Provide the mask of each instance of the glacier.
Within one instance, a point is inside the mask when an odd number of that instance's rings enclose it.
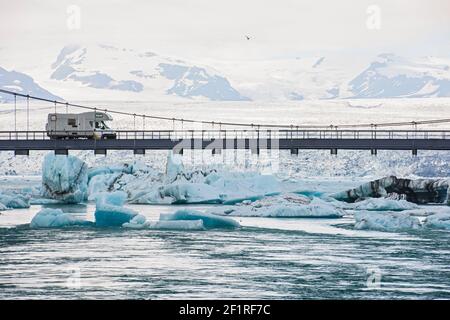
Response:
[[[96,226],[102,227],[121,226],[125,223],[130,222],[131,219],[138,215],[138,212],[128,208],[123,207],[127,197],[126,193],[121,191],[117,191],[115,192],[98,194],[96,198],[96,209],[94,214],[95,218],[95,222]]]
[[[46,208],[39,211],[33,218],[30,223],[30,228],[57,228],[75,226],[90,226],[94,224],[89,221],[80,218],[73,214],[63,212],[61,209],[56,209]]]
[[[67,203],[80,203],[87,200],[88,174],[88,167],[86,163],[75,156],[69,155],[55,155],[52,153],[48,153],[44,158],[42,169],[42,195],[47,198],[58,200]]]
[[[354,227],[355,229],[364,230],[371,230],[391,232],[397,231],[401,231],[421,228],[420,220],[417,218],[405,213],[395,212],[376,212],[360,211],[354,213],[355,222]]]
[[[223,208],[217,207],[209,210],[208,212],[215,214],[229,216],[268,217],[273,217],[324,218],[339,218],[345,215],[345,211],[334,206],[330,203],[315,197],[311,199],[305,196],[294,194],[281,194],[283,195],[270,196],[253,202],[249,201],[244,201],[230,208]]]

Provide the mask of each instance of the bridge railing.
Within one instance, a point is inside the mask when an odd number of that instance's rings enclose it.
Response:
[[[201,139],[205,140],[220,139],[324,139],[426,139],[450,139],[450,130],[135,130],[116,130],[116,139],[167,139],[171,140],[192,139]],[[0,131],[0,140],[49,140],[50,138],[46,131]],[[76,131],[78,135],[86,134],[92,134],[94,131]],[[74,132],[60,132],[65,134]]]

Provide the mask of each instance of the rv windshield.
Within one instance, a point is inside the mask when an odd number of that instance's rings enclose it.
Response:
[[[99,121],[101,122],[95,122],[95,128],[98,129],[104,130],[109,129],[110,129],[106,124],[104,121]]]

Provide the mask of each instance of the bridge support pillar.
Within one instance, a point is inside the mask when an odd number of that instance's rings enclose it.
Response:
[[[332,148],[330,151],[331,155],[337,155],[338,149],[336,148]]]
[[[55,150],[54,151],[55,155],[65,155],[67,156],[69,154],[68,149],[57,149]]]
[[[94,152],[95,155],[105,155],[106,157],[107,153],[107,150],[105,149],[95,149]]]
[[[145,149],[134,149],[133,151],[134,155],[145,155]]]
[[[413,156],[417,156],[417,152],[418,153],[417,149],[412,149],[412,154]]]
[[[15,150],[14,152],[15,156],[22,155],[23,155],[29,156],[29,150]]]
[[[293,155],[298,155],[299,153],[299,149],[297,148],[291,148],[290,150],[290,154]]]
[[[371,155],[376,156],[377,154],[377,149],[371,149]]]

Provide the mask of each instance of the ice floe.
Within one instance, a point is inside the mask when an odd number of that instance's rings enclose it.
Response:
[[[14,192],[9,192],[5,193],[0,193],[0,210],[13,209],[25,208],[29,208],[30,206],[30,198],[29,196]]]
[[[155,221],[147,220],[145,216],[141,215],[136,215],[130,222],[122,224],[124,228],[141,229],[164,230],[184,230],[188,231],[205,230],[203,223],[203,220],[184,220],[162,221]]]
[[[38,212],[33,218],[30,223],[30,228],[57,228],[73,226],[89,226],[94,224],[89,221],[80,218],[73,214],[64,212],[60,209],[45,208]]]
[[[85,201],[87,197],[88,168],[86,163],[75,156],[55,155],[52,153],[48,153],[44,159],[42,169],[42,191],[44,197],[59,200],[68,203],[79,203]]]
[[[109,193],[102,193],[97,195],[96,200],[95,222],[97,226],[104,227],[117,226],[121,226],[125,223],[130,222],[131,219],[138,215],[138,212],[123,206],[125,202],[127,197],[126,193],[119,191]]]
[[[397,212],[376,212],[360,211],[354,213],[355,222],[354,227],[355,229],[366,230],[389,231],[399,231],[415,229],[420,229],[421,225],[418,218],[405,213]]]
[[[409,202],[405,200],[397,200],[382,198],[368,198],[368,199],[360,201],[354,203],[352,207],[355,210],[383,211],[398,211],[418,209],[419,207],[417,204]]]
[[[441,212],[443,213],[439,213],[431,215],[426,218],[423,223],[423,226],[427,228],[441,229],[450,230],[450,212]]]
[[[330,203],[314,197],[312,200],[308,197],[296,194],[280,194],[282,195],[270,196],[253,202],[249,201],[245,201],[230,208],[226,208],[217,207],[209,210],[210,213],[221,215],[236,216],[259,217],[298,217],[335,218],[341,217],[346,213],[343,209],[337,208]]]
[[[205,213],[194,210],[183,209],[177,211],[174,213],[160,214],[160,221],[172,221],[201,220],[203,223],[204,228],[208,229],[223,228],[236,228],[240,227],[240,223],[231,218],[216,215],[208,213]]]

